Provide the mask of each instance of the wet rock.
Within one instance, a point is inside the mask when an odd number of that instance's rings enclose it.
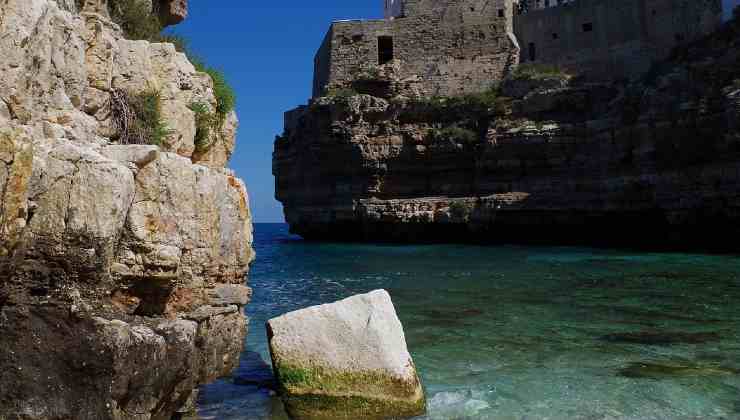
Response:
[[[619,375],[624,377],[646,379],[662,379],[680,377],[699,376],[736,375],[740,375],[740,369],[729,368],[725,367],[698,366],[680,365],[674,365],[651,363],[633,363],[619,370]]]
[[[267,326],[273,365],[287,410],[292,417],[299,419],[319,419],[396,418],[423,414],[425,407],[424,394],[411,357],[408,352],[402,327],[396,315],[390,297],[386,291],[382,290],[356,296],[335,303],[299,310],[268,321]]]

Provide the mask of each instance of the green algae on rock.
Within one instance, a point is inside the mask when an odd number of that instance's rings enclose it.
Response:
[[[382,290],[349,298],[335,303],[299,310],[268,321],[267,327],[274,370],[287,411],[296,419],[375,419],[409,417],[421,414],[425,411],[425,398],[414,364],[408,352],[402,327],[397,317],[388,293]]]

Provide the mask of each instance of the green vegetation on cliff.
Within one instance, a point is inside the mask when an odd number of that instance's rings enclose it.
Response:
[[[155,90],[150,90],[137,94],[133,94],[123,90],[114,90],[111,95],[111,111],[114,123],[118,132],[118,142],[122,144],[145,144],[160,145],[171,132],[164,122],[161,112],[161,97],[159,92]]]
[[[109,4],[109,10],[112,20],[119,25],[128,39],[137,40],[147,40],[151,42],[162,42],[162,31],[164,27],[158,16],[158,3],[154,2],[151,10],[146,1],[136,0],[119,0]]]
[[[551,77],[562,77],[566,76],[562,69],[554,65],[550,65],[534,63],[525,63],[519,65],[513,73],[513,79],[532,79],[536,80]]]
[[[196,115],[197,132],[195,141],[197,150],[204,151],[208,149],[212,143],[211,134],[219,132],[228,114],[235,108],[236,100],[236,92],[228,82],[223,72],[207,65],[190,50],[188,40],[182,36],[162,33],[164,26],[159,17],[158,2],[153,2],[153,7],[149,8],[147,2],[139,0],[119,0],[109,5],[109,9],[112,20],[119,25],[128,39],[137,40],[144,40],[157,43],[172,43],[177,51],[186,54],[197,71],[208,74],[213,82],[213,92],[216,99],[216,105],[215,112],[211,112],[206,104],[194,103],[190,107]],[[158,144],[166,134],[160,126],[159,129],[151,129],[154,144]],[[142,120],[149,121],[154,117],[153,112],[149,112]],[[151,110],[158,108],[151,105],[154,100],[152,99],[149,106],[143,108]]]

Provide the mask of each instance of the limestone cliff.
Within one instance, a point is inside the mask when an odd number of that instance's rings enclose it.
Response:
[[[285,133],[276,139],[273,165],[277,192],[292,231],[307,238],[353,240],[596,243],[738,249],[734,238],[740,231],[740,79],[740,25],[733,21],[712,36],[680,49],[639,82],[593,83],[594,75],[585,78],[569,76],[547,68],[521,66],[494,91],[462,97],[426,99],[415,87],[414,78],[396,78],[398,61],[362,76],[287,114]]]
[[[170,44],[128,40],[109,16],[105,0],[7,0],[0,3],[0,253],[0,419],[168,419],[187,402],[198,385],[225,374],[237,365],[248,323],[241,310],[251,296],[243,281],[253,257],[251,216],[245,185],[225,166],[233,150],[237,121],[233,111],[211,136],[209,149],[196,152],[196,119],[191,103],[216,108],[212,78],[198,70]],[[112,104],[116,93],[138,94],[156,90],[166,134],[159,145],[120,144],[120,129]],[[169,24],[184,18],[186,1],[162,1],[158,9]]]

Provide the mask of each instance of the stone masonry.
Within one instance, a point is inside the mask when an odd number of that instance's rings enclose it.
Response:
[[[398,59],[402,64],[402,75],[420,77],[427,95],[451,95],[485,90],[491,87],[493,81],[499,80],[517,64],[519,52],[512,30],[513,4],[510,0],[467,0],[437,2],[421,1],[406,2],[405,7],[406,13],[403,18],[378,20],[334,22],[316,56],[315,67],[314,96],[319,97],[332,87],[356,78],[360,73],[376,65]]]
[[[663,60],[674,47],[699,39],[715,30],[722,21],[722,0],[581,0],[533,2],[513,0],[384,0],[385,19],[375,20],[337,21],[333,23],[316,55],[313,94],[315,98],[342,87],[374,66],[397,60],[401,62],[402,76],[419,78],[427,95],[449,96],[484,91],[503,79],[522,61],[557,65],[568,71],[596,75],[602,79],[632,78],[644,74],[655,61]]]

